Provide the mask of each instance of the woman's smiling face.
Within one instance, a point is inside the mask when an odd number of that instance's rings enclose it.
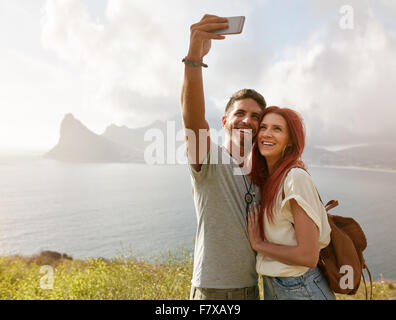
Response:
[[[259,131],[257,137],[258,148],[261,155],[267,159],[268,164],[274,164],[282,157],[284,153],[286,148],[291,145],[288,127],[285,119],[281,115],[274,113],[267,113],[264,117],[259,126]]]

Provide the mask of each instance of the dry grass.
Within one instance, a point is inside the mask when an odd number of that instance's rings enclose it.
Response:
[[[149,263],[143,260],[138,260],[132,257],[124,257],[110,260],[102,259],[73,260],[70,256],[46,253],[31,257],[12,256],[6,257],[0,257],[0,300],[34,300],[38,299],[73,300],[108,300],[112,299],[123,300],[143,300],[147,299],[154,300],[160,299],[169,300],[184,300],[189,298],[190,282],[192,275],[192,255],[181,248],[177,254],[168,253],[166,258],[161,257],[163,263]],[[373,283],[373,300],[396,300],[396,285],[391,282],[382,281]],[[40,273],[40,268],[45,265],[52,266],[54,283],[52,289],[43,289],[40,283],[46,285],[51,284],[45,279],[49,272]],[[337,299],[344,300],[357,300],[364,299],[364,287],[362,283],[357,294],[352,296],[342,295],[337,295]],[[262,297],[262,286],[260,288]]]

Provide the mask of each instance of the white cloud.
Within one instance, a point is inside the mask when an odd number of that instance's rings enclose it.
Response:
[[[59,124],[65,112],[76,111],[81,104],[79,100],[78,77],[68,71],[31,57],[14,50],[4,49],[0,51],[0,90],[0,146],[11,148],[25,147],[30,145],[31,148],[48,148],[48,146],[57,142],[59,130]],[[73,95],[67,94],[74,91]]]
[[[391,9],[396,10],[396,2],[393,0],[380,0],[379,2],[385,7],[388,9]]]
[[[352,135],[373,135],[383,132],[393,134],[394,104],[391,99],[395,80],[395,34],[388,25],[394,16],[393,1],[382,0],[372,8],[372,2],[356,0],[348,1],[354,10],[355,26],[353,30],[340,30],[338,22],[341,16],[338,9],[345,4],[342,0],[312,2],[313,12],[299,14],[295,20],[308,18],[308,14],[313,13],[320,30],[309,30],[309,23],[297,37],[306,41],[293,41],[294,33],[290,29],[290,38],[280,39],[276,45],[290,44],[281,50],[263,36],[271,34],[271,26],[263,17],[268,14],[273,2],[253,1],[192,1],[172,0],[168,1],[108,0],[106,10],[100,20],[93,14],[92,7],[98,4],[93,0],[47,0],[43,8],[41,31],[38,26],[37,6],[24,7],[22,1],[0,4],[0,8],[11,15],[0,23],[9,45],[2,43],[1,62],[0,82],[3,90],[0,94],[0,104],[12,106],[5,112],[1,111],[0,127],[4,134],[7,128],[22,126],[26,129],[23,136],[29,136],[28,121],[21,118],[21,113],[39,121],[38,113],[46,120],[36,132],[41,131],[38,141],[48,137],[58,130],[59,123],[64,113],[71,112],[92,130],[100,134],[109,123],[132,126],[141,126],[158,119],[166,119],[180,112],[180,95],[183,73],[182,57],[187,54],[190,25],[198,21],[205,12],[226,16],[245,15],[247,19],[243,33],[214,43],[205,61],[210,66],[204,73],[208,117],[219,116],[228,98],[234,91],[244,87],[255,88],[264,95],[269,104],[294,107],[302,112],[307,122],[308,131],[335,138],[339,131],[339,139],[353,139]],[[35,33],[41,32],[41,41],[47,51],[40,57],[35,47],[34,53],[24,49],[39,39]],[[285,1],[284,21],[285,29],[289,32],[288,15],[292,15]],[[14,21],[24,28],[14,32],[4,32]],[[61,60],[53,60],[52,53],[56,54]],[[287,32],[274,33],[285,37]],[[28,109],[33,104],[37,112]],[[318,24],[318,17],[324,21]],[[100,7],[105,8],[102,0]]]
[[[324,1],[319,8],[313,1],[314,8],[323,15],[333,12],[331,18],[318,30],[314,30],[308,41],[293,47],[287,47],[272,65],[270,45],[258,40],[263,22],[255,15],[242,36],[229,36],[226,40],[213,43],[211,53],[205,58],[210,70],[204,72],[207,103],[212,108],[207,108],[209,116],[216,116],[222,109],[231,93],[243,87],[252,87],[260,90],[270,104],[294,106],[306,116],[308,129],[320,130],[335,137],[334,128],[359,135],[372,135],[393,125],[389,115],[392,89],[389,83],[395,80],[396,69],[392,58],[395,54],[395,42],[368,4],[357,1],[349,2],[353,9],[355,25],[353,30],[341,30],[339,26],[341,1]],[[62,1],[52,0],[46,4],[46,21],[43,28],[43,43],[70,62],[79,64],[84,70],[87,83],[89,104],[118,114],[112,118],[127,125],[142,125],[157,119],[165,119],[178,111],[182,72],[180,60],[188,47],[189,25],[197,21],[204,12],[220,12],[224,7],[224,2],[213,3],[208,1],[201,2],[169,1],[171,2],[109,0],[106,13],[107,20],[104,26],[93,22],[82,2],[77,0]],[[250,16],[255,6],[247,7],[243,1],[233,1],[230,10],[223,15],[234,12]],[[378,111],[374,117],[370,111],[375,103]]]
[[[394,59],[396,55],[396,39],[390,35],[370,9],[366,7],[366,11],[359,7],[358,12],[364,13],[365,23],[357,23],[354,30],[341,30],[337,24],[326,31],[322,30],[312,36],[310,40],[295,47],[286,49],[285,55],[265,72],[260,87],[271,96],[270,103],[282,106],[292,106],[301,112],[306,120],[307,130],[311,139],[317,142],[323,142],[352,143],[370,137],[381,138],[388,141],[395,139],[394,120],[396,116],[394,109],[393,89],[396,82],[396,63]]]
[[[129,119],[126,125],[135,126],[146,124],[156,119],[165,119],[179,111],[179,101],[182,79],[183,66],[180,59],[187,53],[189,31],[189,26],[199,20],[205,12],[215,13],[220,12],[231,15],[235,12],[246,14],[253,9],[240,0],[211,2],[207,0],[198,3],[178,0],[162,2],[156,1],[141,1],[109,0],[106,11],[106,21],[103,25],[93,21],[84,3],[78,0],[51,0],[46,3],[43,24],[42,42],[45,47],[55,52],[63,59],[79,67],[83,71],[87,90],[87,103],[110,113],[117,113],[116,119]]]

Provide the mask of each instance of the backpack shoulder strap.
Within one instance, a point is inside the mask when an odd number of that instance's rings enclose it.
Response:
[[[326,211],[328,211],[332,209],[337,206],[338,206],[338,201],[336,200],[330,200],[325,206]]]
[[[365,268],[369,276],[370,282],[370,300],[372,300],[372,289],[373,291],[372,278],[371,273],[368,268],[366,264],[364,264],[363,267],[364,270]],[[367,290],[364,276],[363,271],[362,269],[362,275],[365,286],[365,295],[367,301]]]

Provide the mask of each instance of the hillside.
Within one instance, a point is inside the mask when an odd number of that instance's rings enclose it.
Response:
[[[61,123],[59,143],[44,156],[61,161],[86,162],[133,162],[140,163],[145,162],[145,151],[149,145],[160,144],[165,160],[169,150],[175,154],[180,146],[184,146],[184,140],[182,123],[180,115],[164,121],[155,121],[151,125],[139,128],[130,128],[113,124],[109,125],[102,135],[92,132],[71,114],[67,114]],[[347,148],[337,151],[330,151],[323,147],[307,145],[303,155],[303,160],[310,165],[326,165],[389,169],[396,170],[396,143],[372,143]],[[221,130],[218,125],[214,130]],[[217,123],[212,118],[211,123]]]

